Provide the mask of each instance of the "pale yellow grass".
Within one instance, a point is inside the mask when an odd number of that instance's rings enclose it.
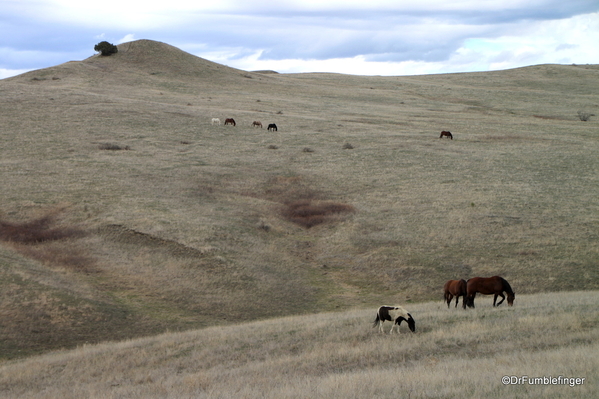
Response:
[[[412,335],[403,324],[400,335],[382,335],[371,327],[376,308],[282,318],[164,335],[148,338],[89,346],[6,363],[0,369],[0,396],[38,398],[234,398],[431,398],[516,398],[520,397],[553,398],[589,398],[598,395],[599,357],[596,343],[599,338],[599,292],[589,291],[517,296],[515,307],[492,308],[489,297],[480,298],[475,310],[449,309],[441,302],[414,304],[407,308],[417,321],[417,332]],[[502,376],[533,379],[539,377],[580,378],[578,385],[548,385],[524,383],[509,385],[502,384]]]

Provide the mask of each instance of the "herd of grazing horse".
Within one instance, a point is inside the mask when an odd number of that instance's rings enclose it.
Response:
[[[439,138],[447,137],[453,140],[453,136],[451,132],[447,131],[442,131]],[[236,121],[232,118],[226,118],[224,124],[225,125],[231,125],[236,126]],[[270,123],[267,128],[268,131],[278,131],[277,125],[273,123]],[[251,127],[258,127],[263,128],[263,124],[259,121],[253,121]],[[211,123],[213,125],[220,125],[221,123],[220,118],[212,118]]]
[[[507,294],[508,305],[512,307],[515,297],[515,295],[509,283],[503,278],[499,276],[487,277],[489,278],[476,277],[466,280],[462,279],[458,280],[450,280],[445,283],[444,288],[444,299],[447,303],[448,309],[454,297],[456,298],[456,302],[455,307],[457,308],[459,297],[463,298],[463,308],[469,307],[474,308],[474,300],[477,293],[485,295],[494,295],[493,307],[501,305],[506,298],[504,292]],[[392,325],[390,335],[396,327],[399,334],[399,327],[402,322],[406,321],[410,330],[414,333],[416,328],[414,319],[408,311],[400,306],[385,306],[379,307],[372,327],[378,326],[381,333],[384,333],[382,324],[386,321],[390,321]],[[498,297],[503,298],[497,303]]]
[[[229,125],[236,126],[236,121],[232,118],[226,118],[224,124],[225,125]],[[270,125],[269,123],[267,130],[270,131],[278,131],[277,125],[273,123],[271,123]],[[211,124],[214,125],[220,125],[222,121],[218,118],[212,118],[211,120]],[[263,128],[263,124],[259,121],[253,121],[252,125],[250,126],[254,127],[258,127]]]

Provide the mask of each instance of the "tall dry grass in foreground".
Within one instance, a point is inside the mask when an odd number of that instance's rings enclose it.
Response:
[[[376,307],[366,310],[342,310],[338,312],[275,319],[220,328],[214,327],[116,343],[91,346],[5,363],[0,369],[0,396],[38,398],[281,398],[507,398],[528,397],[559,398],[596,397],[598,393],[599,359],[596,342],[599,337],[599,291],[553,293],[517,296],[515,306],[492,308],[488,297],[480,298],[475,310],[449,309],[441,301],[412,305],[408,308],[417,321],[417,333],[411,334],[403,324],[400,336],[381,335],[371,327]],[[502,376],[554,377],[585,378],[580,385],[503,385]]]

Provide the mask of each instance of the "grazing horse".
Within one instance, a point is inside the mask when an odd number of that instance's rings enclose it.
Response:
[[[442,131],[439,138],[446,137],[451,138],[449,139],[453,139],[453,136],[451,132],[447,131]]]
[[[272,123],[274,124],[269,124],[267,130],[269,131],[273,130],[271,131],[278,131],[278,129],[276,125],[276,124]]]
[[[383,323],[386,321],[392,321],[392,326],[390,331],[390,335],[392,332],[396,325],[397,327],[397,333],[400,334],[399,327],[402,321],[407,321],[410,330],[413,332],[415,331],[415,322],[411,314],[406,311],[403,307],[399,306],[381,306],[377,312],[376,318],[373,324],[374,329],[378,324],[380,333],[384,333],[383,328]]]
[[[258,127],[263,128],[263,126],[261,122],[259,121],[255,121],[252,123],[252,127]]]
[[[220,119],[218,118],[212,118],[211,123],[213,125],[217,124],[218,125],[222,124],[221,123]]]
[[[228,118],[226,119],[225,120],[224,125],[226,125],[230,124],[234,126],[236,126],[236,122],[232,118]]]
[[[484,295],[494,295],[493,307],[498,306],[506,299],[502,292],[507,292],[507,297],[508,305],[512,307],[515,295],[509,283],[503,278],[499,276],[494,276],[488,278],[476,277],[469,279],[467,283],[467,306],[474,308],[474,299],[477,293],[480,293]],[[500,302],[496,304],[498,295],[502,298]]]
[[[466,280],[463,279],[459,280],[450,280],[445,283],[444,288],[444,298],[447,303],[448,309],[450,306],[450,304],[454,296],[456,298],[456,302],[455,307],[457,308],[460,296],[462,296],[463,304],[463,308],[466,309],[467,284]]]

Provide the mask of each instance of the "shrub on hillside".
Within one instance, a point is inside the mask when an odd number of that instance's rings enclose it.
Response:
[[[586,121],[590,120],[590,117],[594,115],[588,112],[578,111],[578,116],[581,121]]]
[[[109,56],[118,52],[118,47],[106,41],[102,41],[94,46],[94,50],[101,53],[102,56]]]
[[[99,145],[99,149],[102,150],[118,151],[123,150],[130,150],[130,147],[128,146],[124,146],[124,147],[117,144],[109,143],[103,143]],[[182,144],[184,144],[183,141]]]

